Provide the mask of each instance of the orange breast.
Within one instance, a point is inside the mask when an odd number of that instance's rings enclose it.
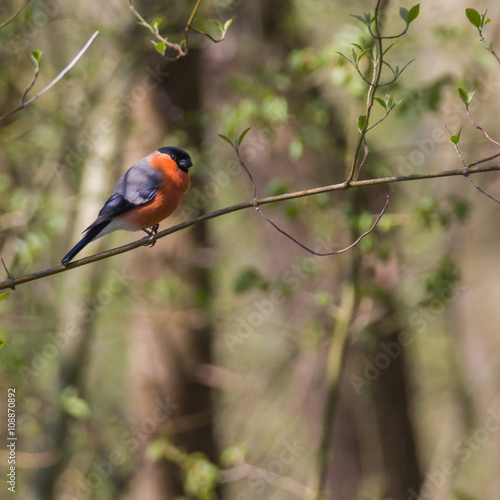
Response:
[[[149,160],[152,167],[163,172],[163,180],[161,185],[157,191],[155,198],[150,202],[126,213],[122,217],[125,221],[131,224],[136,225],[140,228],[148,228],[153,226],[168,217],[174,212],[181,202],[183,197],[190,187],[190,179],[188,174],[180,169],[175,162],[167,155],[158,152],[150,156]]]

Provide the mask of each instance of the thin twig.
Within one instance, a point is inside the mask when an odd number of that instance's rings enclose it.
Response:
[[[168,228],[150,237],[148,236],[125,245],[74,261],[66,266],[61,265],[32,273],[5,281],[0,283],[0,290],[10,288],[14,285],[25,283],[64,272],[95,262],[118,255],[149,244],[161,238],[208,220],[249,208],[254,208],[253,200],[216,210]],[[258,199],[255,201],[260,205],[305,197],[330,192],[347,190],[347,189],[411,181],[464,175],[464,168],[458,169],[398,176],[394,176],[355,181],[349,183],[343,182],[339,184],[330,185]],[[500,164],[475,167],[467,166],[466,173],[472,174],[496,171],[500,171]]]
[[[500,200],[499,200],[492,195],[487,192],[483,189],[473,180],[468,171],[468,168],[462,155],[457,144],[454,143],[455,150],[457,155],[459,159],[462,164],[462,169],[464,177],[466,177],[475,188],[483,194],[495,202],[500,204]]]
[[[387,196],[386,202],[382,210],[377,217],[374,222],[370,229],[365,232],[361,235],[352,243],[348,246],[342,249],[334,251],[326,252],[317,252],[309,248],[290,235],[290,234],[283,230],[279,227],[261,211],[260,207],[257,206],[256,209],[260,215],[276,229],[282,234],[288,238],[302,248],[313,255],[318,256],[329,256],[343,253],[351,249],[359,243],[362,239],[373,231],[380,220],[383,214],[384,214],[389,202],[389,196]]]
[[[497,153],[491,156],[474,162],[469,164],[468,167],[469,168],[491,160],[496,158],[500,156],[500,153]]]
[[[7,282],[11,282],[15,279],[13,275],[11,274],[4,261],[2,257],[1,259],[0,259],[5,270],[7,274],[8,278],[6,281]],[[13,285],[9,288],[12,288],[12,290],[15,290],[15,285]]]
[[[479,33],[481,42],[485,45],[486,49],[494,56],[498,63],[499,65],[500,63],[500,58],[495,52],[492,48],[492,45],[490,45],[486,42],[482,33],[482,29],[480,28],[478,28]]]
[[[164,43],[166,47],[167,47],[173,50],[177,53],[177,56],[173,58],[168,58],[166,55],[167,59],[176,60],[186,55],[187,49],[183,49],[181,45],[176,43],[170,42],[151,27],[151,26],[145,19],[136,9],[131,0],[129,0],[129,7],[130,9],[142,25],[149,29],[153,36],[160,42]]]
[[[15,11],[7,20],[0,24],[0,29],[4,28],[6,26],[18,16],[24,9],[28,4],[31,1],[29,0],[25,0],[24,4]]]
[[[184,29],[185,33],[184,41],[183,45],[178,43],[170,42],[165,38],[159,34],[158,30],[153,28],[137,10],[133,4],[132,0],[128,0],[130,9],[142,25],[147,28],[158,41],[165,44],[166,47],[176,52],[176,57],[167,57],[164,53],[164,57],[170,60],[177,60],[187,55],[189,50],[189,31],[193,31],[197,33],[205,35],[210,38],[213,42],[217,43],[221,41],[225,38],[225,33],[221,40],[217,40],[205,33],[192,28],[192,24],[201,4],[202,0],[197,0]]]
[[[385,205],[370,229],[357,238],[353,243],[343,249],[327,252],[318,252],[308,247],[299,241],[290,234],[281,228],[266,215],[262,211],[258,203],[256,185],[254,181],[253,176],[241,157],[239,150],[239,144],[234,148],[238,157],[240,164],[247,174],[252,186],[252,198],[254,209],[270,224],[279,232],[312,255],[319,256],[329,256],[343,253],[351,249],[362,239],[373,231],[387,208],[389,200],[389,195],[387,198]],[[367,155],[368,151],[365,142],[365,155],[363,162]]]
[[[364,155],[362,160],[360,163],[355,179],[358,179],[359,175],[364,164],[368,155],[369,151],[366,140],[366,138],[365,136],[363,143],[364,151]],[[388,114],[389,113],[386,113],[386,117]]]
[[[500,143],[491,138],[488,134],[485,129],[475,123],[470,114],[468,110],[467,110],[466,114],[470,122],[475,128],[483,133],[488,140],[496,145],[500,146]]]
[[[189,27],[189,30],[201,35],[203,35],[210,39],[213,43],[219,43],[225,40],[227,32],[225,30],[222,35],[219,39],[214,38],[213,36],[208,33],[198,30],[192,27]]]
[[[35,71],[31,82],[25,89],[21,98],[20,104],[23,105],[25,101],[27,95],[34,85],[38,77],[40,70],[40,64],[38,60],[34,58],[33,59],[33,60],[35,64]]]
[[[99,30],[93,33],[93,34],[84,46],[69,64],[58,74],[56,78],[49,83],[45,88],[36,95],[30,99],[23,102],[17,107],[0,117],[0,121],[17,112],[24,108],[32,103],[48,91],[62,79],[76,64],[79,60],[84,54],[99,34]]]
[[[369,125],[369,121],[374,102],[374,97],[380,81],[382,71],[383,61],[382,39],[380,35],[378,18],[381,0],[378,0],[374,14],[375,33],[374,34],[370,27],[370,33],[374,40],[378,51],[377,58],[373,57],[373,70],[372,79],[369,86],[367,97],[365,120],[355,152],[350,171],[346,183],[349,184],[353,181],[357,171],[359,175],[359,167],[357,170],[357,165],[359,157]]]

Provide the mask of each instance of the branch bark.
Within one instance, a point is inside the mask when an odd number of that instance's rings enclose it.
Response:
[[[485,166],[470,166],[465,168],[399,176],[394,176],[347,182],[273,196],[244,202],[217,210],[176,225],[159,232],[152,237],[148,236],[134,242],[72,262],[66,266],[61,265],[32,273],[19,277],[12,277],[0,283],[0,290],[7,289],[15,289],[15,286],[60,273],[130,251],[141,246],[151,245],[151,242],[192,226],[198,223],[248,208],[254,208],[255,202],[260,205],[305,197],[327,192],[339,191],[361,187],[437,178],[456,176],[467,176],[472,174],[496,171],[500,171],[500,164]]]

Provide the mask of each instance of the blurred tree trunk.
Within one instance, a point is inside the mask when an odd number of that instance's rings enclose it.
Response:
[[[202,452],[214,462],[217,456],[213,425],[213,410],[210,390],[198,380],[199,365],[212,362],[212,326],[207,309],[211,296],[210,276],[203,261],[204,249],[209,246],[205,224],[198,224],[189,232],[185,231],[159,241],[155,247],[138,252],[133,258],[133,274],[137,276],[145,295],[134,309],[130,330],[131,342],[132,403],[138,424],[150,418],[159,401],[169,402],[172,410],[168,420],[141,443],[143,451],[152,440],[168,427],[173,445],[187,452]],[[185,130],[189,143],[185,148],[201,146],[203,132],[199,115],[201,108],[201,84],[203,77],[200,67],[200,52],[191,49],[189,56],[169,64],[160,63],[162,75],[168,73],[152,97],[161,133],[158,140],[171,130]],[[180,467],[165,460],[153,462],[147,459],[140,462],[133,481],[133,498],[164,499],[183,495]],[[155,296],[151,289],[156,279],[167,283],[178,282],[177,297],[166,298]],[[195,164],[191,171],[193,185],[196,186],[200,165]],[[174,215],[163,227],[179,222]],[[156,56],[151,66],[159,64]],[[182,203],[188,203],[189,194]]]
[[[417,491],[422,480],[417,459],[414,434],[409,417],[409,395],[406,381],[404,355],[398,355],[373,383],[373,411],[368,431],[359,428],[366,418],[364,396],[360,397],[354,394],[352,384],[342,376],[348,370],[358,371],[364,367],[358,364],[365,358],[372,358],[380,353],[382,342],[389,343],[397,340],[398,332],[391,324],[391,319],[396,315],[395,298],[389,288],[383,299],[377,300],[377,307],[385,311],[384,317],[376,323],[373,334],[377,347],[375,351],[363,346],[357,346],[358,354],[346,346],[340,360],[339,376],[324,402],[326,420],[322,423],[326,427],[319,432],[329,443],[328,449],[331,460],[323,475],[323,491],[330,498],[338,498],[338,494],[353,497],[366,479],[375,473],[381,480],[381,494],[396,500],[407,499],[409,487]],[[275,53],[306,47],[310,44],[300,36],[291,36],[286,27],[286,20],[293,6],[288,0],[276,2],[260,2],[263,36],[266,40],[266,50]],[[370,282],[371,271],[367,273],[362,255],[355,249],[352,253],[351,263],[353,270],[351,277],[356,293],[356,305],[361,299],[360,293]],[[351,199],[356,212],[368,209],[375,212],[380,209],[380,193],[373,189],[368,194],[360,191],[352,194]],[[332,109],[332,117],[329,126],[332,147],[341,149],[352,142],[342,135],[345,128],[340,125]],[[318,96],[322,90],[313,86],[301,94],[302,104]],[[363,450],[369,449],[369,444],[376,444],[380,450],[369,452],[371,457],[368,462]],[[369,443],[361,441],[368,435],[376,435],[377,439]],[[328,157],[333,158],[339,155],[332,152]],[[352,152],[347,150],[347,155],[351,156]],[[350,343],[349,336],[344,342]]]

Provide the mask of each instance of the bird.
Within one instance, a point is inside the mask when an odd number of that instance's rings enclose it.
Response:
[[[94,222],[83,231],[84,236],[64,257],[60,262],[65,266],[69,264],[80,251],[92,241],[116,230],[138,231],[143,230],[151,237],[158,232],[159,223],[171,215],[179,205],[190,186],[191,182],[188,170],[193,164],[189,154],[179,147],[171,146],[159,148],[132,166],[120,177],[115,186],[113,193],[105,203]]]

